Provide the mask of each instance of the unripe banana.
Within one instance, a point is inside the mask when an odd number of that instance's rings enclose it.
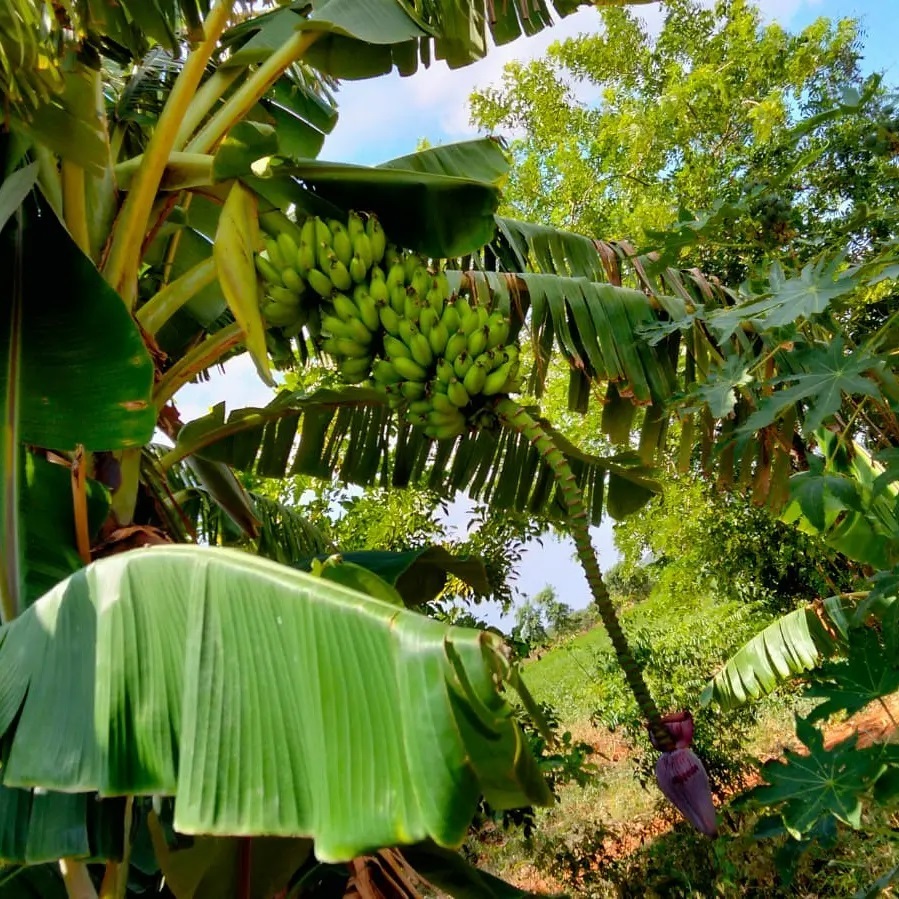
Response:
[[[424,381],[427,379],[427,373],[425,369],[410,358],[405,356],[398,356],[390,359],[398,372],[405,380]]]
[[[439,356],[443,354],[447,346],[448,338],[448,333],[446,327],[439,321],[433,325],[427,335],[430,346],[432,351],[435,356]]]
[[[399,248],[394,244],[388,244],[385,248],[385,253],[382,262],[388,269],[398,262],[402,263],[402,254]],[[369,234],[370,238],[373,235]]]
[[[389,301],[391,306],[398,315],[405,316],[406,290],[404,286],[398,286],[390,289]]]
[[[369,291],[371,296],[377,304],[385,304],[389,303],[390,293],[383,275],[381,278],[372,278],[369,283]]]
[[[335,315],[328,315],[326,314],[322,316],[322,327],[326,333],[333,337],[343,337],[348,339],[352,339],[348,328],[346,322],[342,321]]]
[[[407,317],[400,317],[399,332],[399,336],[405,344],[411,348],[412,336],[418,333],[417,325]]]
[[[275,301],[271,301],[262,308],[262,313],[267,322],[271,325],[277,327],[282,327],[291,325],[297,320],[299,311],[296,305],[288,306]]]
[[[487,371],[485,366],[475,363],[464,376],[463,385],[467,392],[472,396],[481,392],[487,377]]]
[[[464,427],[465,421],[464,415],[458,409],[454,408],[452,412],[440,412],[436,410],[432,410],[427,413],[428,424],[435,427],[441,427],[445,425],[452,425],[458,428]]]
[[[422,262],[421,257],[414,253],[409,253],[403,260],[405,282],[411,284],[413,280],[414,274],[417,268],[422,266]]]
[[[455,376],[453,365],[445,359],[438,359],[436,369],[436,374],[438,379],[441,383],[448,384]]]
[[[365,357],[344,359],[339,362],[338,367],[341,374],[349,383],[359,383],[368,379],[372,360],[370,356]]]
[[[428,339],[419,331],[412,335],[409,345],[413,359],[421,365],[425,367],[430,366],[433,361],[433,354]]]
[[[331,266],[327,273],[334,286],[339,290],[349,291],[353,285],[352,279],[345,265],[339,259],[335,258],[331,261]]]
[[[256,253],[254,259],[256,268],[260,276],[266,281],[273,284],[278,284],[280,281],[280,271],[274,266],[270,260]]]
[[[349,335],[352,339],[361,344],[370,344],[373,338],[373,333],[366,326],[359,317],[348,320],[345,324],[345,328],[349,331]]]
[[[359,316],[364,324],[370,331],[375,332],[380,328],[380,319],[377,304],[364,285],[358,285],[354,292],[354,300],[359,312]]]
[[[292,265],[295,260],[297,255],[298,247],[292,236],[286,232],[282,231],[277,236],[277,242],[279,250],[285,265]]]
[[[390,305],[383,305],[378,309],[380,323],[388,334],[398,338],[400,332],[399,328],[400,324],[400,318]]]
[[[321,218],[316,216],[314,219],[315,235],[315,244],[319,245],[323,243],[329,247],[331,246],[332,238],[331,232],[327,225]]]
[[[408,411],[410,415],[427,415],[433,411],[432,405],[430,399],[415,399],[408,405]],[[416,382],[404,382],[403,387],[407,384],[424,387]]]
[[[370,239],[364,232],[353,237],[353,247],[354,253],[362,259],[367,269],[371,268],[373,261],[373,253]]]
[[[407,288],[404,300],[404,309],[403,313],[406,318],[416,323],[418,323],[422,309],[420,300],[418,294],[411,288]]]
[[[503,345],[508,338],[510,327],[509,321],[502,317],[495,314],[488,322],[487,346],[492,349]]]
[[[448,395],[436,392],[432,392],[430,399],[435,411],[444,412],[450,412],[456,409],[457,407],[450,399]]]
[[[485,328],[488,326],[490,315],[484,306],[477,306],[472,309],[476,313],[478,320],[478,327]]]
[[[460,312],[460,330],[468,336],[470,335],[480,327],[480,323],[479,316],[476,309],[471,309],[468,313]]]
[[[445,302],[445,297],[438,288],[433,287],[428,290],[425,296],[425,300],[429,307],[433,309],[438,315],[442,312]]]
[[[426,392],[426,385],[419,381],[403,381],[400,385],[400,390],[402,394],[406,399],[427,403],[430,405],[430,400],[424,399]]]
[[[411,280],[411,285],[420,297],[425,297],[432,285],[432,278],[428,270],[423,266],[418,266],[414,271]]]
[[[385,359],[381,359],[374,363],[372,374],[375,381],[381,384],[386,385],[395,384],[400,382],[402,378],[396,370],[391,362]]]
[[[441,316],[441,323],[446,327],[448,334],[452,335],[459,330],[460,321],[458,312],[453,304],[445,306]]]
[[[434,325],[438,323],[439,318],[436,312],[430,307],[425,304],[420,311],[418,325],[419,329],[425,336],[429,336],[431,330]]]
[[[444,353],[444,357],[449,363],[454,363],[459,354],[467,349],[468,337],[464,332],[459,331],[449,336]]]
[[[332,235],[331,245],[338,258],[344,266],[349,266],[351,260],[353,255],[353,245],[345,226],[340,222],[336,220],[331,220],[327,223]]]
[[[316,255],[318,267],[323,272],[328,273],[333,263],[338,260],[336,255],[330,245],[324,242],[320,242],[317,246]]]
[[[481,389],[481,393],[486,396],[491,396],[503,391],[506,384],[510,377],[513,362],[506,362],[494,371],[488,374]]]
[[[353,239],[360,234],[365,234],[365,224],[361,216],[355,211],[351,210],[348,215],[347,231],[351,238]]]
[[[300,229],[300,247],[304,243],[313,249],[319,241],[316,232],[316,223],[314,217],[308,216],[303,222]]]
[[[387,287],[391,292],[398,287],[405,289],[405,271],[403,265],[398,262],[389,268],[386,278]]]
[[[472,309],[469,303],[462,297],[457,297],[453,305],[459,317],[460,323],[460,327],[464,320],[470,317]]]
[[[316,266],[316,261],[315,244],[302,239],[297,250],[296,261],[297,269],[304,277],[308,271]]]
[[[299,306],[300,300],[300,296],[295,292],[287,288],[276,285],[273,285],[268,288],[268,292],[272,300],[283,305],[295,308]]]
[[[479,328],[471,333],[468,338],[467,349],[470,355],[477,357],[481,355],[487,348],[487,333],[485,328]]]
[[[473,367],[475,360],[467,351],[462,351],[455,359],[453,363],[454,371],[456,377],[463,379],[467,374],[469,370]]]
[[[325,351],[336,356],[343,356],[353,358],[360,358],[368,356],[370,352],[368,346],[346,337],[333,337],[324,341],[322,346]]]
[[[334,292],[331,299],[336,314],[341,321],[345,322],[359,317],[359,311],[355,303],[349,297],[342,293],[338,292]]]
[[[411,359],[411,352],[408,346],[401,340],[395,338],[388,334],[386,334],[383,339],[385,351],[392,361],[403,357]]]
[[[371,214],[366,223],[366,233],[371,242],[372,258],[374,262],[379,263],[384,258],[387,244],[385,233],[376,216]]]
[[[283,257],[279,248],[276,240],[268,237],[264,242],[269,261],[279,270],[288,262]]]
[[[291,267],[286,267],[281,270],[281,280],[284,286],[300,295],[305,289],[305,284],[296,270]]]
[[[425,434],[435,440],[451,440],[459,436],[465,429],[465,422],[460,425],[453,424],[439,425],[427,425],[424,430]]]
[[[453,377],[448,383],[448,389],[447,396],[451,403],[458,408],[462,408],[468,405],[470,401],[470,397],[462,382],[457,378]]]
[[[313,289],[317,293],[324,298],[328,298],[333,291],[334,286],[329,278],[318,269],[313,268],[308,271],[307,276],[308,283]]]
[[[447,384],[438,378],[433,378],[428,384],[429,395],[433,395],[440,394],[445,396],[447,393]]]
[[[360,284],[366,281],[368,273],[368,269],[359,253],[354,254],[349,264],[349,272],[352,279],[356,284]]]

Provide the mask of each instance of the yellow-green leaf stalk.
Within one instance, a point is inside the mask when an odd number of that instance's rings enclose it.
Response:
[[[153,204],[167,163],[186,112],[194,98],[208,62],[228,21],[235,0],[218,0],[204,21],[204,40],[191,51],[160,116],[143,157],[143,163],[132,184],[112,236],[109,252],[103,267],[103,273],[109,283],[119,292],[129,309],[133,309],[137,293],[137,275],[140,262],[140,252]]]
[[[171,316],[201,290],[216,280],[215,260],[210,256],[195,265],[178,278],[156,293],[146,304],[141,307],[136,316],[139,323],[148,334],[155,335]]]
[[[296,32],[292,37],[268,57],[225,102],[212,116],[200,132],[185,148],[187,152],[206,153],[213,151],[234,124],[243,119],[290,65],[298,61],[321,34],[320,32]]]

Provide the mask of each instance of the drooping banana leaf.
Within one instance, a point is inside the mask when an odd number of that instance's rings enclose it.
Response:
[[[403,552],[393,552],[372,550],[341,553],[340,557],[345,561],[365,568],[396,588],[406,605],[411,607],[423,605],[437,597],[446,585],[447,575],[452,574],[473,588],[479,594],[486,595],[491,592],[485,567],[479,559],[455,556],[442,547],[432,546]],[[312,558],[296,560],[296,566],[301,570],[309,570],[313,562]],[[324,561],[327,555],[320,555],[314,558]]]
[[[23,237],[21,356],[19,427],[22,442],[53,449],[72,450],[79,443],[89,450],[111,450],[140,445],[152,436],[156,416],[150,400],[154,368],[137,328],[120,298],[77,247],[52,210],[30,197],[24,208],[26,216]],[[12,274],[15,245],[9,227],[0,239],[0,271]],[[0,345],[7,345],[8,316],[0,316]],[[0,364],[0,395],[6,391],[6,364]],[[10,301],[8,292],[2,300],[4,306]]]
[[[657,321],[657,312],[644,292],[583,278],[524,272],[449,272],[450,283],[456,290],[463,286],[507,313],[519,328],[527,321],[538,358],[532,377],[532,387],[538,395],[542,392],[548,370],[548,359],[557,353],[570,364],[573,378],[585,376],[593,380],[616,383],[619,394],[637,403],[661,402],[670,397],[675,384],[676,372],[669,345],[652,347],[641,337],[640,328]]]
[[[575,0],[552,0],[551,6],[543,0],[511,0],[503,4],[491,4],[483,0],[437,0],[423,4],[382,0],[316,0],[311,4],[296,4],[252,19],[232,31],[232,38],[239,46],[234,55],[239,59],[257,61],[284,43],[296,29],[317,33],[319,37],[306,54],[305,59],[318,70],[342,79],[372,78],[397,68],[404,75],[410,75],[433,58],[444,59],[453,67],[464,66],[484,57],[491,40],[500,45],[521,36],[534,34],[553,24],[550,8],[563,17],[583,5]]]
[[[400,168],[399,164],[379,167],[369,167],[315,160],[299,161],[280,167],[278,178],[295,179],[318,196],[342,209],[363,209],[377,214],[390,238],[398,244],[436,258],[454,257],[475,251],[489,240],[493,232],[494,215],[499,202],[499,190],[496,184],[497,171],[508,165],[500,148],[494,142],[484,141],[477,144],[482,163],[464,175],[442,173],[431,163],[441,155],[432,152],[432,159],[417,168]],[[298,182],[295,187],[296,202],[303,207],[303,193]],[[446,167],[456,168],[449,160]],[[259,183],[249,178],[250,185]]]
[[[481,792],[495,808],[551,802],[551,796],[496,684],[513,675],[495,635],[449,626],[237,550],[161,546],[100,560],[61,583],[0,632],[0,732],[8,748],[2,784],[106,796],[162,794],[175,797],[174,828],[185,834],[311,836],[320,860],[346,860],[369,848],[431,839],[446,847],[461,843]],[[75,819],[69,814],[52,831],[60,842]]]
[[[102,798],[90,792],[63,792],[0,786],[0,860],[8,864],[35,865],[67,857],[102,861],[122,858],[123,850],[125,799],[120,797]]]
[[[430,489],[450,495],[460,490],[501,508],[537,513],[564,512],[565,507],[549,468],[526,438],[514,432],[484,430],[447,441],[431,441],[418,429],[397,421],[387,408],[383,393],[367,388],[349,388],[339,391],[322,389],[310,394],[284,392],[265,408],[234,410],[226,420],[224,404],[219,404],[206,416],[184,425],[174,450],[162,460],[168,466],[193,453],[265,476],[278,477],[291,473],[384,487],[426,483]],[[599,523],[606,508],[613,517],[620,517],[639,508],[661,489],[653,472],[632,452],[603,457],[582,453],[545,422],[541,423],[558,438],[582,490],[592,522]]]
[[[788,680],[817,666],[822,659],[838,650],[848,637],[850,622],[844,601],[837,597],[831,597],[816,605],[799,609],[779,618],[755,636],[731,657],[703,691],[700,702],[705,706],[713,701],[725,709],[736,708],[770,693]]]

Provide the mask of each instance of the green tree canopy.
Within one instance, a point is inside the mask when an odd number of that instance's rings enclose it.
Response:
[[[619,7],[599,10],[598,30],[553,44],[544,59],[507,65],[500,85],[478,90],[471,99],[472,121],[484,130],[511,133],[515,162],[504,198],[509,214],[606,239],[643,240],[649,232],[670,227],[682,208],[699,211],[790,168],[793,158],[811,149],[824,152],[809,183],[784,185],[790,203],[800,204],[818,231],[825,226],[820,211],[871,201],[876,190],[884,191],[884,156],[855,123],[832,125],[826,135],[784,152],[778,141],[796,121],[831,104],[847,88],[861,89],[858,23],[852,19],[818,20],[797,34],[775,23],[764,24],[758,8],[745,0],[717,3],[712,10],[694,0],[674,0],[666,5],[664,27],[653,37],[635,11]],[[878,104],[876,116],[889,118],[890,109]],[[762,208],[754,224],[764,224]]]

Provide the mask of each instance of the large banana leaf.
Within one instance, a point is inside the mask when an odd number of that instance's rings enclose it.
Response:
[[[122,301],[75,244],[52,210],[30,198],[25,205],[26,218],[22,240],[22,286],[23,306],[19,350],[21,358],[19,409],[20,438],[23,442],[53,449],[71,450],[80,443],[90,450],[113,450],[145,443],[153,433],[156,413],[150,401],[154,367],[137,328]],[[13,229],[8,227],[0,238],[0,270],[12,277],[16,250]],[[0,346],[7,346],[9,330],[8,315],[0,315]],[[0,364],[0,395],[6,392],[6,364]],[[8,282],[1,303],[7,308],[12,285]]]
[[[770,693],[786,681],[817,666],[822,659],[836,651],[848,636],[850,624],[843,601],[837,597],[831,597],[821,604],[799,609],[778,619],[754,637],[731,657],[702,693],[701,704],[706,705],[713,701],[725,709],[736,708]]]
[[[511,673],[500,642],[493,635],[444,625],[317,578],[237,551],[182,546],[146,549],[101,560],[65,580],[0,632],[0,729],[6,749],[2,777],[5,786],[102,795],[161,794],[175,797],[174,827],[185,834],[312,836],[320,860],[346,860],[371,847],[417,842],[429,838],[446,847],[461,843],[481,792],[496,809],[552,801],[498,685]],[[52,830],[62,846],[68,829],[85,826],[76,809],[62,809]]]
[[[325,389],[309,394],[283,392],[267,407],[235,410],[225,420],[225,404],[219,404],[206,416],[188,423],[181,431],[175,449],[162,461],[168,466],[193,453],[265,476],[281,477],[287,474],[306,474],[365,485],[400,486],[427,484],[431,489],[451,495],[460,490],[496,506],[539,514],[567,511],[550,469],[525,437],[509,430],[484,430],[447,441],[432,442],[418,429],[396,420],[386,407],[384,394],[368,388],[349,388],[339,391]],[[599,524],[605,508],[616,519],[639,508],[660,489],[653,473],[632,452],[603,457],[582,453],[543,421],[543,426],[555,434],[584,494],[591,521]]]
[[[415,73],[420,64],[427,65],[433,57],[446,60],[453,67],[466,65],[484,57],[491,39],[499,45],[523,35],[534,34],[551,25],[550,4],[540,0],[513,0],[499,5],[483,0],[438,0],[424,4],[393,0],[315,0],[312,4],[298,3],[252,19],[232,32],[233,38],[240,46],[235,55],[238,61],[257,61],[280,46],[299,28],[320,35],[304,58],[316,68],[332,76],[347,79],[369,78],[388,73],[395,67],[404,75]],[[559,16],[567,15],[582,5],[578,0],[552,0],[551,6]]]
[[[377,213],[391,239],[401,245],[437,258],[457,256],[472,252],[489,240],[493,232],[493,217],[499,202],[499,190],[495,183],[497,170],[507,165],[501,150],[493,141],[478,142],[482,165],[464,176],[433,171],[425,167],[404,169],[396,165],[371,168],[347,164],[310,160],[283,167],[280,171],[301,181],[319,196],[343,209],[360,208]]]
[[[470,586],[478,593],[485,596],[491,592],[484,563],[475,558],[455,556],[441,546],[428,546],[404,552],[369,550],[357,551],[339,554],[343,561],[363,567],[394,587],[407,606],[413,607],[422,605],[436,598],[444,590],[449,573]],[[297,567],[303,570],[310,570],[314,558],[294,560]],[[326,559],[326,555],[318,555],[319,560]]]

